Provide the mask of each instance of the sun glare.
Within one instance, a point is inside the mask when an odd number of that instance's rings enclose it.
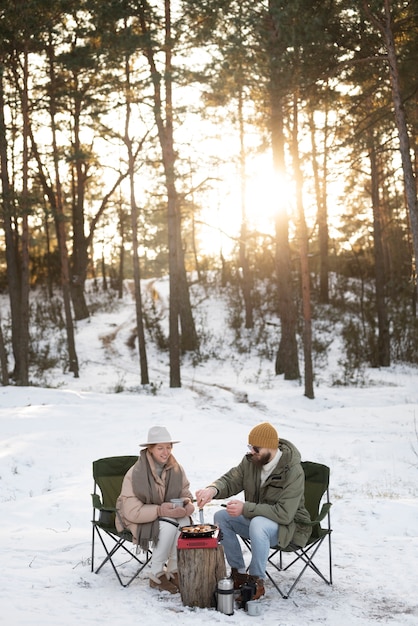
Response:
[[[256,155],[247,162],[247,173],[244,187],[236,168],[224,168],[217,189],[215,199],[209,197],[207,205],[201,213],[201,228],[200,243],[205,254],[216,254],[221,251],[226,255],[231,252],[238,239],[244,214],[249,229],[261,234],[270,235],[274,233],[274,220],[278,212],[289,209],[293,202],[293,190],[288,182],[274,171],[271,154]],[[244,192],[244,202],[242,197]]]
[[[270,155],[260,155],[251,165],[248,169],[245,198],[247,219],[250,226],[259,232],[271,232],[272,224],[277,213],[288,209],[292,203],[292,190],[288,181],[274,170]]]

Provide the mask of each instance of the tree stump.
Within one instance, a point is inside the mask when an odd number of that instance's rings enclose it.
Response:
[[[216,548],[178,549],[178,569],[180,592],[183,605],[193,607],[205,608],[216,607],[216,602],[215,592],[218,580],[226,576],[226,571],[223,547],[219,544]]]

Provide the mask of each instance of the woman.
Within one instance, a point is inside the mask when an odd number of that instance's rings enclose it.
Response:
[[[182,467],[178,463],[172,454],[173,441],[167,429],[161,426],[155,426],[149,430],[147,442],[139,445],[144,448],[140,453],[138,460],[124,477],[121,493],[117,501],[116,527],[120,531],[127,528],[131,531],[134,543],[138,544],[145,551],[152,547],[151,570],[149,574],[150,587],[173,593],[178,592],[177,553],[177,541],[179,534],[178,528],[191,523],[190,517],[194,511],[194,506],[191,502],[192,495],[189,489],[189,482]],[[183,506],[172,503],[171,499],[183,499]]]

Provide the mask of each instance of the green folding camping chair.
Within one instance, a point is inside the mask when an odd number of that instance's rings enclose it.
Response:
[[[99,572],[106,563],[110,563],[121,585],[127,587],[140,573],[151,559],[151,550],[139,555],[132,547],[133,538],[131,532],[127,529],[120,532],[115,528],[115,518],[117,514],[116,501],[120,493],[124,476],[137,460],[138,456],[119,456],[99,459],[93,462],[94,491],[92,495],[93,512],[92,527],[92,540],[91,571]],[[116,556],[119,551],[128,553],[135,565],[135,571],[127,581],[123,580],[118,570],[122,563],[117,562]],[[99,538],[106,555],[96,570],[94,565],[95,555],[95,538]]]
[[[272,549],[267,563],[277,572],[287,572],[290,568],[297,569],[297,574],[286,592],[281,589],[267,568],[266,575],[283,598],[287,600],[305,572],[310,570],[328,584],[332,585],[331,521],[330,517],[329,482],[330,470],[326,465],[307,461],[302,463],[305,475],[305,505],[311,519],[312,533],[307,545],[303,548],[292,543],[283,550],[276,546]],[[327,547],[327,570],[325,575],[319,567],[317,560],[317,552],[324,543]],[[242,539],[249,550],[251,550],[250,540]],[[320,524],[325,521],[323,528]]]

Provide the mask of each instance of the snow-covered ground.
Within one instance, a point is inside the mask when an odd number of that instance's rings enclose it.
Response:
[[[217,334],[219,359],[182,367],[182,389],[169,389],[166,357],[149,357],[153,394],[140,389],[138,357],[130,353],[124,342],[135,325],[133,303],[127,295],[123,306],[113,312],[101,313],[77,325],[77,344],[81,370],[79,379],[58,372],[50,388],[0,387],[0,498],[2,509],[0,590],[2,623],[19,626],[38,624],[59,626],[145,623],[150,626],[168,623],[189,625],[213,622],[232,625],[248,624],[251,620],[278,626],[321,624],[344,626],[375,624],[414,625],[418,623],[417,577],[418,565],[418,442],[416,428],[418,401],[417,369],[400,366],[367,372],[368,388],[333,387],[322,384],[315,388],[315,400],[304,398],[302,386],[272,376],[273,364],[262,363],[257,356],[222,354],[223,308],[216,304],[206,317]],[[289,600],[283,600],[268,582],[259,618],[238,610],[230,617],[211,609],[191,609],[182,605],[180,597],[150,590],[145,572],[127,588],[121,587],[108,566],[97,575],[90,572],[92,461],[102,457],[137,453],[151,425],[165,425],[179,442],[173,453],[186,470],[194,492],[237,463],[246,451],[248,430],[261,421],[270,421],[282,436],[296,444],[305,460],[314,460],[331,466],[333,572],[334,584],[330,587],[307,572]],[[211,521],[219,504],[214,503],[205,509],[205,521]],[[288,573],[277,578],[285,586]],[[122,569],[129,574],[131,563],[126,562]]]

